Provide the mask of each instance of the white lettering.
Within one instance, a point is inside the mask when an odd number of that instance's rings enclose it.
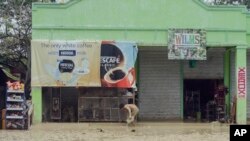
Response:
[[[241,129],[236,129],[235,134],[234,132],[234,136],[244,136],[245,133],[246,135],[247,131],[248,130],[244,129],[239,130]]]
[[[63,64],[60,64],[61,67],[73,67],[73,64],[61,63]]]
[[[234,136],[238,136],[236,135],[241,136],[239,129],[236,129],[235,134],[234,132]]]
[[[74,53],[70,51],[71,52],[61,52],[62,55],[74,55]]]
[[[115,63],[119,64],[120,62],[120,58],[114,57],[105,56],[101,57],[101,63]]]
[[[239,130],[241,129],[236,129],[235,133],[234,131],[234,136],[245,136],[243,135],[247,133],[247,131],[248,130],[244,129]]]
[[[242,136],[247,133],[247,130],[245,129],[241,129]]]

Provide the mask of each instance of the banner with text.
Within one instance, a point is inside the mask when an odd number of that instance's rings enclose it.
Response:
[[[101,86],[100,77],[100,52],[101,42],[99,41],[88,42],[82,41],[62,41],[56,40],[52,41],[44,40],[33,40],[31,44],[32,48],[31,47],[32,54],[32,78],[31,76],[32,82],[32,86]]]
[[[169,29],[168,32],[168,59],[175,60],[206,60],[207,57],[206,52],[206,33],[204,30],[200,29]]]
[[[137,47],[135,43],[126,42],[104,41],[101,46],[101,66],[100,70],[101,74],[101,82],[103,87],[111,87],[130,88],[134,88],[136,87],[135,83],[136,79],[135,74],[135,70],[134,66],[136,61],[138,51]]]
[[[137,47],[135,43],[126,42],[104,41],[100,42],[68,41],[50,41],[32,40],[32,86],[80,86],[103,87],[108,87],[135,88],[135,69],[134,67],[137,56],[138,51]]]

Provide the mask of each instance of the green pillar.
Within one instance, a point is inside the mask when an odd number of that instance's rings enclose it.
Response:
[[[239,124],[247,124],[247,84],[246,86],[247,82],[247,62],[247,51],[245,46],[237,46],[236,49],[235,63],[236,67],[236,93],[237,97],[236,112],[236,123]]]
[[[230,49],[227,49],[224,55],[224,84],[226,87],[230,89],[230,52],[231,54]],[[226,107],[226,114],[229,115],[230,113],[230,95],[229,91],[226,95],[225,99]]]
[[[34,118],[33,116],[34,123],[41,123],[42,121],[42,88],[40,87],[32,87],[32,101],[34,105]]]

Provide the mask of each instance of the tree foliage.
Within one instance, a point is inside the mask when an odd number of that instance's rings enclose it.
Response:
[[[9,0],[7,1],[1,0],[0,5],[0,14],[1,12],[0,23],[1,27],[0,32],[0,42],[1,54],[0,52],[1,60],[1,64],[2,64],[9,67],[18,67],[17,69],[21,72],[25,71],[27,69],[27,65],[24,63],[27,62],[28,57],[28,53],[30,49],[31,27],[31,8],[29,4],[26,4],[24,0],[23,1],[13,0]]]
[[[203,1],[209,4],[216,5],[245,5],[249,10],[250,8],[250,0],[205,0]]]
[[[12,70],[14,69],[22,75],[21,79],[28,85],[30,85],[30,50],[31,32],[32,28],[31,23],[31,7],[33,0],[0,0],[0,51],[1,49],[0,56],[0,65],[5,68]]]

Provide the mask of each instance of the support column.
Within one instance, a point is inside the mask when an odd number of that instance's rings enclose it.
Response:
[[[227,49],[224,55],[224,86],[225,86],[230,89],[230,52],[231,54],[230,49]],[[226,95],[225,99],[226,107],[226,114],[229,115],[230,115],[230,95],[229,91]]]
[[[236,67],[236,88],[237,101],[236,108],[236,123],[239,124],[247,124],[247,51],[246,46],[237,46],[236,49],[235,63]]]
[[[42,88],[40,87],[32,87],[32,101],[34,105],[34,118],[33,116],[34,123],[41,123],[42,121]]]

